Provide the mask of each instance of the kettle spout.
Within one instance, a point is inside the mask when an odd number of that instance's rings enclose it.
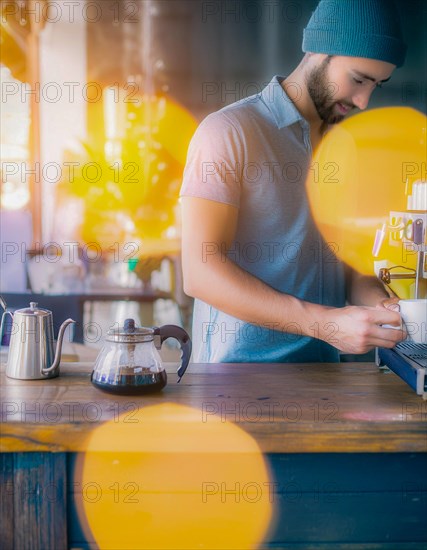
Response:
[[[63,338],[65,330],[70,323],[75,323],[75,321],[71,319],[68,319],[62,323],[59,330],[57,342],[56,351],[53,363],[49,368],[42,368],[42,374],[48,374],[56,370],[59,366],[61,358]]]

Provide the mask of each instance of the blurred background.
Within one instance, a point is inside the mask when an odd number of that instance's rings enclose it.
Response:
[[[211,112],[248,95],[260,92],[274,74],[287,75],[301,59],[302,32],[318,0],[210,0],[73,0],[1,0],[1,270],[0,289],[13,308],[27,306],[30,296],[38,296],[39,306],[58,309],[58,323],[66,316],[79,316],[75,339],[96,345],[107,326],[132,315],[143,325],[174,323],[190,328],[192,302],[182,291],[179,251],[180,219],[178,196],[189,141],[199,121]],[[426,114],[427,44],[427,2],[423,0],[398,0],[398,5],[408,46],[407,62],[372,98],[369,109],[388,105],[410,107]]]

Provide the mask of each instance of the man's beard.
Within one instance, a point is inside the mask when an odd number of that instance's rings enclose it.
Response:
[[[335,124],[341,121],[345,118],[345,114],[338,114],[334,112],[334,108],[337,102],[333,99],[336,91],[333,84],[328,80],[327,69],[332,56],[328,56],[320,65],[312,70],[307,77],[306,80],[307,89],[321,120],[326,124]],[[354,106],[345,102],[342,102],[343,105],[353,108]]]

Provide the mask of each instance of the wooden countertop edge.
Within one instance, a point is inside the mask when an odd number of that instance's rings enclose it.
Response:
[[[364,422],[352,424],[350,431],[348,424],[337,423],[332,426],[320,426],[311,424],[295,425],[281,423],[270,425],[267,430],[265,423],[239,423],[238,425],[253,437],[263,453],[399,453],[403,452],[418,453],[427,453],[427,431],[425,422],[413,422],[399,426],[387,426]],[[1,425],[0,444],[0,453],[17,452],[85,452],[90,435],[97,424],[80,423],[48,425],[9,423]],[[200,452],[196,447],[194,452]]]

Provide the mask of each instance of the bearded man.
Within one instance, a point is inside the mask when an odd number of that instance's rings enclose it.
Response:
[[[195,298],[193,325],[194,362],[339,362],[339,352],[362,354],[376,347],[392,348],[405,337],[405,333],[382,325],[400,325],[401,319],[393,301],[374,277],[361,276],[337,259],[323,240],[311,216],[305,185],[313,152],[327,130],[353,111],[366,109],[372,92],[391,77],[394,70],[403,64],[406,50],[396,8],[392,0],[321,0],[305,29],[302,48],[306,55],[288,77],[275,76],[261,93],[239,101],[210,115],[201,123],[190,144],[181,193],[182,217],[182,255],[185,292]]]

